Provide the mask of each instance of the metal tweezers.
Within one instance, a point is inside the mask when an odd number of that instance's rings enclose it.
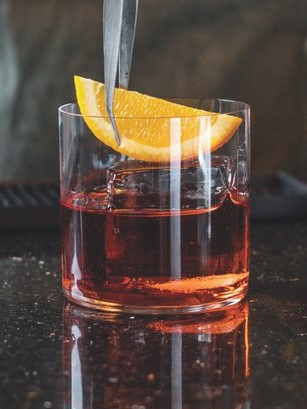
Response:
[[[118,146],[121,142],[113,111],[113,105],[114,93],[116,82],[117,72],[118,74],[118,87],[126,89],[128,88],[133,49],[137,16],[138,4],[138,0],[104,0],[103,9],[103,45],[104,67],[104,73],[106,93],[106,104],[107,110]]]

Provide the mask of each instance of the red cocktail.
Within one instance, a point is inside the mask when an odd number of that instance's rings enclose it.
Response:
[[[62,173],[62,262],[64,291],[68,298],[86,306],[113,311],[125,311],[131,313],[186,313],[214,309],[237,302],[245,296],[247,291],[249,270],[249,247],[248,138],[247,132],[248,108],[242,103],[242,107],[233,113],[239,115],[243,122],[236,134],[224,146],[213,153],[199,153],[199,157],[186,160],[162,162],[153,162],[137,160],[119,154],[92,136],[84,123],[81,115],[71,112],[71,106],[62,108],[61,115],[63,127],[61,158]],[[224,108],[229,110],[232,103],[226,102]],[[70,137],[64,135],[69,131]]]

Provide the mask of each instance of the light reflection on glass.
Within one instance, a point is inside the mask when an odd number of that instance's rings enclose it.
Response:
[[[144,318],[108,315],[67,304],[64,310],[63,364],[64,394],[64,409],[161,409],[165,408],[178,409],[249,409],[249,351],[248,328],[248,304],[244,303],[211,314],[165,318]]]

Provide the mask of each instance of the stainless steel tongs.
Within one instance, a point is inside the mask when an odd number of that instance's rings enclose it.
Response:
[[[104,75],[106,91],[106,104],[107,110],[114,132],[118,146],[121,142],[113,112],[113,107],[114,91],[116,83],[116,78],[118,73],[118,87],[126,89],[128,88],[130,73],[135,33],[138,5],[138,0],[104,0],[103,9],[103,44],[104,66]]]

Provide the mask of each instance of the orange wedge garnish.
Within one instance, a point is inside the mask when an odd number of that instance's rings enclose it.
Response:
[[[166,162],[176,160],[185,160],[197,158],[201,154],[211,152],[221,147],[231,138],[241,124],[242,119],[228,114],[218,114],[174,103],[129,90],[115,89],[113,109],[121,142],[118,147],[112,127],[107,114],[105,100],[105,88],[104,84],[75,75],[75,85],[78,105],[86,123],[94,135],[105,144],[122,154],[127,155],[132,158],[146,161],[159,162]]]

